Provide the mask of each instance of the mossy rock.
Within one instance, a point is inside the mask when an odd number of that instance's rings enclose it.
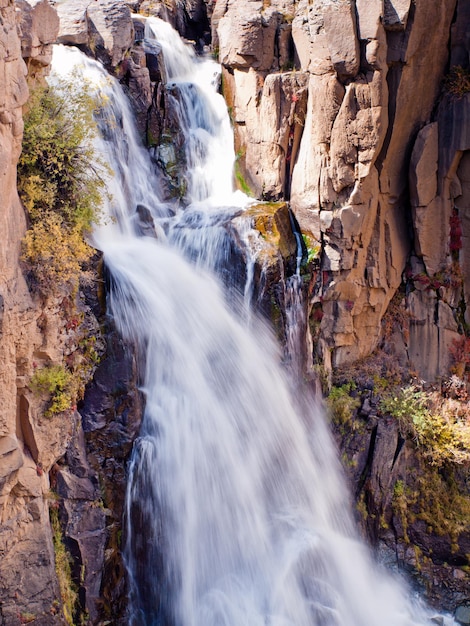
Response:
[[[252,218],[253,228],[259,231],[264,240],[273,247],[273,262],[279,251],[283,259],[287,261],[295,259],[297,251],[297,244],[295,236],[292,229],[287,202],[279,202],[277,203],[259,203],[247,208],[246,215]],[[271,257],[270,249],[266,246],[266,253],[268,257]]]

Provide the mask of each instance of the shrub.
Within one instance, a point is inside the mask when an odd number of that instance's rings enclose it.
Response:
[[[320,250],[320,244],[313,237],[306,233],[302,233],[303,242],[307,251],[307,257],[306,264],[310,264],[315,259],[318,257]]]
[[[470,92],[470,73],[469,69],[464,68],[461,66],[454,66],[444,79],[444,87],[448,93],[457,98],[461,98]]]
[[[391,416],[398,420],[400,429],[404,436],[412,436],[418,445],[422,447],[425,455],[433,465],[441,466],[446,463],[470,463],[470,415],[465,407],[465,403],[444,399],[438,394],[428,394],[414,385],[410,385],[382,398],[380,408],[382,412]]]
[[[86,243],[78,226],[71,228],[64,228],[63,221],[57,213],[45,212],[41,221],[35,222],[25,235],[23,242],[23,259],[26,263],[31,276],[31,283],[45,294],[54,292],[59,285],[66,288],[69,293],[73,293],[77,288],[82,270],[82,265],[90,259],[92,250]]]
[[[30,382],[30,388],[36,395],[40,396],[47,397],[48,407],[44,413],[45,417],[51,417],[70,408],[73,400],[71,390],[72,378],[72,374],[64,367],[60,365],[52,365],[36,370],[33,375]]]
[[[415,424],[423,424],[429,417],[429,411],[427,407],[427,397],[425,393],[413,385],[409,385],[394,392],[386,395],[380,400],[380,408],[383,413],[388,414],[395,418],[399,423],[399,427],[403,434],[416,434],[415,428]]]
[[[449,240],[449,248],[452,253],[457,252],[462,249],[462,237],[463,233],[461,219],[456,209],[454,209],[452,214],[449,220],[450,231]]]
[[[470,337],[463,336],[458,339],[454,339],[449,349],[450,354],[452,361],[454,369],[458,369],[459,364],[461,366],[464,372],[470,365]]]
[[[95,156],[93,142],[98,129],[92,115],[97,105],[86,86],[72,77],[69,81],[60,83],[57,88],[38,88],[32,93],[24,120],[23,148],[18,165],[18,191],[30,218],[31,228],[24,241],[22,257],[34,285],[45,295],[65,287],[68,293],[78,286],[81,264],[91,257],[91,249],[83,241],[93,222],[97,220],[102,202],[101,193],[104,185],[103,176],[106,169]]]
[[[328,409],[333,422],[339,425],[344,425],[351,421],[352,416],[355,410],[360,407],[360,402],[359,398],[350,395],[354,387],[352,383],[348,383],[341,386],[333,386],[326,400]]]

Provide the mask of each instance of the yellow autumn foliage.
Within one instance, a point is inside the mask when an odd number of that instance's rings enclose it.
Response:
[[[24,236],[22,259],[31,272],[33,285],[43,293],[55,293],[62,287],[66,287],[68,292],[72,293],[77,290],[82,270],[82,265],[91,257],[92,249],[85,241],[81,230],[77,227],[68,229],[64,227],[61,217],[54,213],[49,212],[44,214],[42,220],[34,223]]]

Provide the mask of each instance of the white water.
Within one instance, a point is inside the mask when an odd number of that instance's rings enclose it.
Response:
[[[108,211],[117,221],[95,231],[96,245],[102,249],[112,277],[110,300],[112,314],[123,335],[136,342],[145,355],[144,384],[146,410],[130,463],[127,499],[125,558],[130,580],[129,623],[133,626],[413,626],[429,624],[424,610],[412,604],[399,584],[378,569],[355,532],[335,453],[321,413],[312,398],[293,401],[277,349],[269,333],[261,323],[252,319],[250,331],[237,319],[237,297],[225,295],[207,268],[219,265],[220,257],[210,231],[220,234],[217,202],[228,207],[234,203],[231,186],[214,179],[218,149],[206,149],[203,163],[194,157],[194,203],[169,224],[167,208],[158,199],[158,188],[151,166],[132,129],[132,115],[118,84],[104,77],[99,65],[60,47],[54,54],[54,66],[64,71],[75,62],[106,93],[117,112],[101,148],[115,171]],[[184,55],[176,35],[157,22],[152,22],[153,36],[167,39],[179,58],[171,58],[171,75],[199,76],[199,62]],[[158,239],[138,236],[135,225],[135,206],[143,202],[163,224]],[[204,94],[205,137],[215,141],[225,124],[218,114],[206,111],[212,98]],[[204,226],[215,222],[215,231]]]

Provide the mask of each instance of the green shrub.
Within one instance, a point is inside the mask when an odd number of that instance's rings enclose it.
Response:
[[[403,538],[407,544],[410,540],[407,532],[408,528],[408,519],[409,515],[408,506],[408,495],[405,483],[401,480],[397,480],[394,485],[392,503],[392,509],[394,513],[401,521],[403,533]]]
[[[413,385],[409,385],[384,396],[380,402],[380,408],[383,413],[388,414],[398,420],[400,428],[403,434],[416,434],[415,425],[423,425],[430,418],[430,413],[427,407],[428,401],[426,394]]]
[[[463,406],[433,394],[427,393],[414,385],[409,385],[381,399],[380,406],[382,413],[387,414],[398,420],[400,429],[403,435],[413,437],[417,444],[422,447],[425,454],[432,463],[438,466],[448,462],[453,463],[470,463],[470,427],[467,415],[464,411],[460,416],[458,407]]]
[[[48,407],[44,413],[45,417],[51,417],[59,413],[71,408],[73,400],[71,390],[72,378],[72,374],[64,367],[60,365],[52,365],[36,370],[33,375],[30,382],[30,388],[36,395],[40,396],[47,397]]]
[[[106,169],[95,156],[93,142],[98,128],[92,116],[97,104],[90,94],[90,90],[72,77],[69,81],[61,83],[57,88],[38,88],[32,93],[24,119],[23,150],[18,163],[18,190],[31,222],[31,228],[24,241],[22,258],[35,286],[45,295],[65,287],[68,293],[77,288],[80,277],[81,264],[91,257],[92,251],[83,241],[93,222],[97,221],[102,203],[103,177]]]
[[[333,422],[339,425],[345,425],[351,421],[354,412],[360,405],[360,398],[349,395],[354,388],[353,383],[348,383],[341,386],[333,386],[326,400],[328,411]]]

